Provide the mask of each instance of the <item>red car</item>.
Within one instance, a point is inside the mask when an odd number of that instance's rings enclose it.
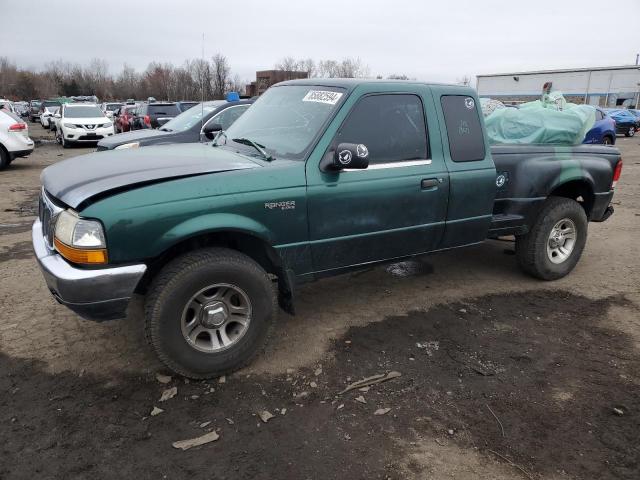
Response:
[[[133,114],[138,105],[124,105],[118,109],[118,111],[114,115],[114,123],[115,133],[127,132],[131,130],[131,123],[133,119]]]

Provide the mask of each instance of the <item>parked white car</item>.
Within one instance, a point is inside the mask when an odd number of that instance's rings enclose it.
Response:
[[[16,158],[29,155],[34,150],[34,142],[29,138],[28,131],[28,125],[14,113],[0,108],[0,170],[4,169]]]
[[[107,118],[100,108],[94,104],[83,104],[63,104],[59,113],[53,116],[56,130],[56,139],[62,146],[66,148],[75,143],[95,143],[108,136],[114,135],[114,131],[113,122]]]
[[[0,99],[0,109],[2,109],[10,111],[14,113],[15,113],[15,111],[13,103],[9,100],[4,99]]]
[[[101,108],[101,109],[106,116],[111,120],[113,120],[114,113],[121,107],[125,104],[118,102],[112,102],[110,103],[106,102],[108,103],[102,103]]]
[[[54,115],[59,112],[60,106],[46,106],[40,116],[40,122],[43,128],[47,129],[51,129],[51,120]]]

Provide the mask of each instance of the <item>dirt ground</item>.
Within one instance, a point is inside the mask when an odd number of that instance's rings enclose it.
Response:
[[[282,313],[269,346],[253,365],[221,382],[188,382],[176,376],[164,385],[155,378],[157,373],[168,374],[143,341],[140,298],[132,304],[127,320],[99,324],[83,321],[51,298],[31,253],[30,236],[42,167],[93,150],[88,148],[61,149],[39,126],[30,125],[33,138],[44,140],[29,158],[19,159],[0,175],[0,466],[0,479],[169,478],[339,479],[346,478],[417,479],[640,479],[640,262],[637,245],[640,234],[640,145],[637,139],[617,138],[625,163],[614,201],[616,212],[607,223],[591,224],[587,249],[573,274],[549,284],[528,278],[518,271],[510,242],[491,242],[465,250],[430,256],[329,279],[301,287],[295,318]],[[402,375],[370,388],[339,394],[350,382],[394,370]],[[218,441],[183,452],[171,444],[214,431],[220,435]],[[176,397],[160,402],[162,392],[176,386]],[[263,410],[275,415],[265,423],[259,417]],[[151,417],[154,406],[164,411]]]

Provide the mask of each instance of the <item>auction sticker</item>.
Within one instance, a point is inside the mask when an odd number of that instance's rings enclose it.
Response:
[[[337,103],[343,94],[338,92],[330,91],[310,90],[301,101],[310,102],[316,102],[334,105]]]

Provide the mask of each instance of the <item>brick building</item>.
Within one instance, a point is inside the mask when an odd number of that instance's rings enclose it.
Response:
[[[309,73],[304,71],[267,70],[265,71],[256,71],[256,80],[247,85],[245,94],[250,97],[258,96],[265,92],[269,87],[279,82],[295,79],[302,79],[309,78]]]

